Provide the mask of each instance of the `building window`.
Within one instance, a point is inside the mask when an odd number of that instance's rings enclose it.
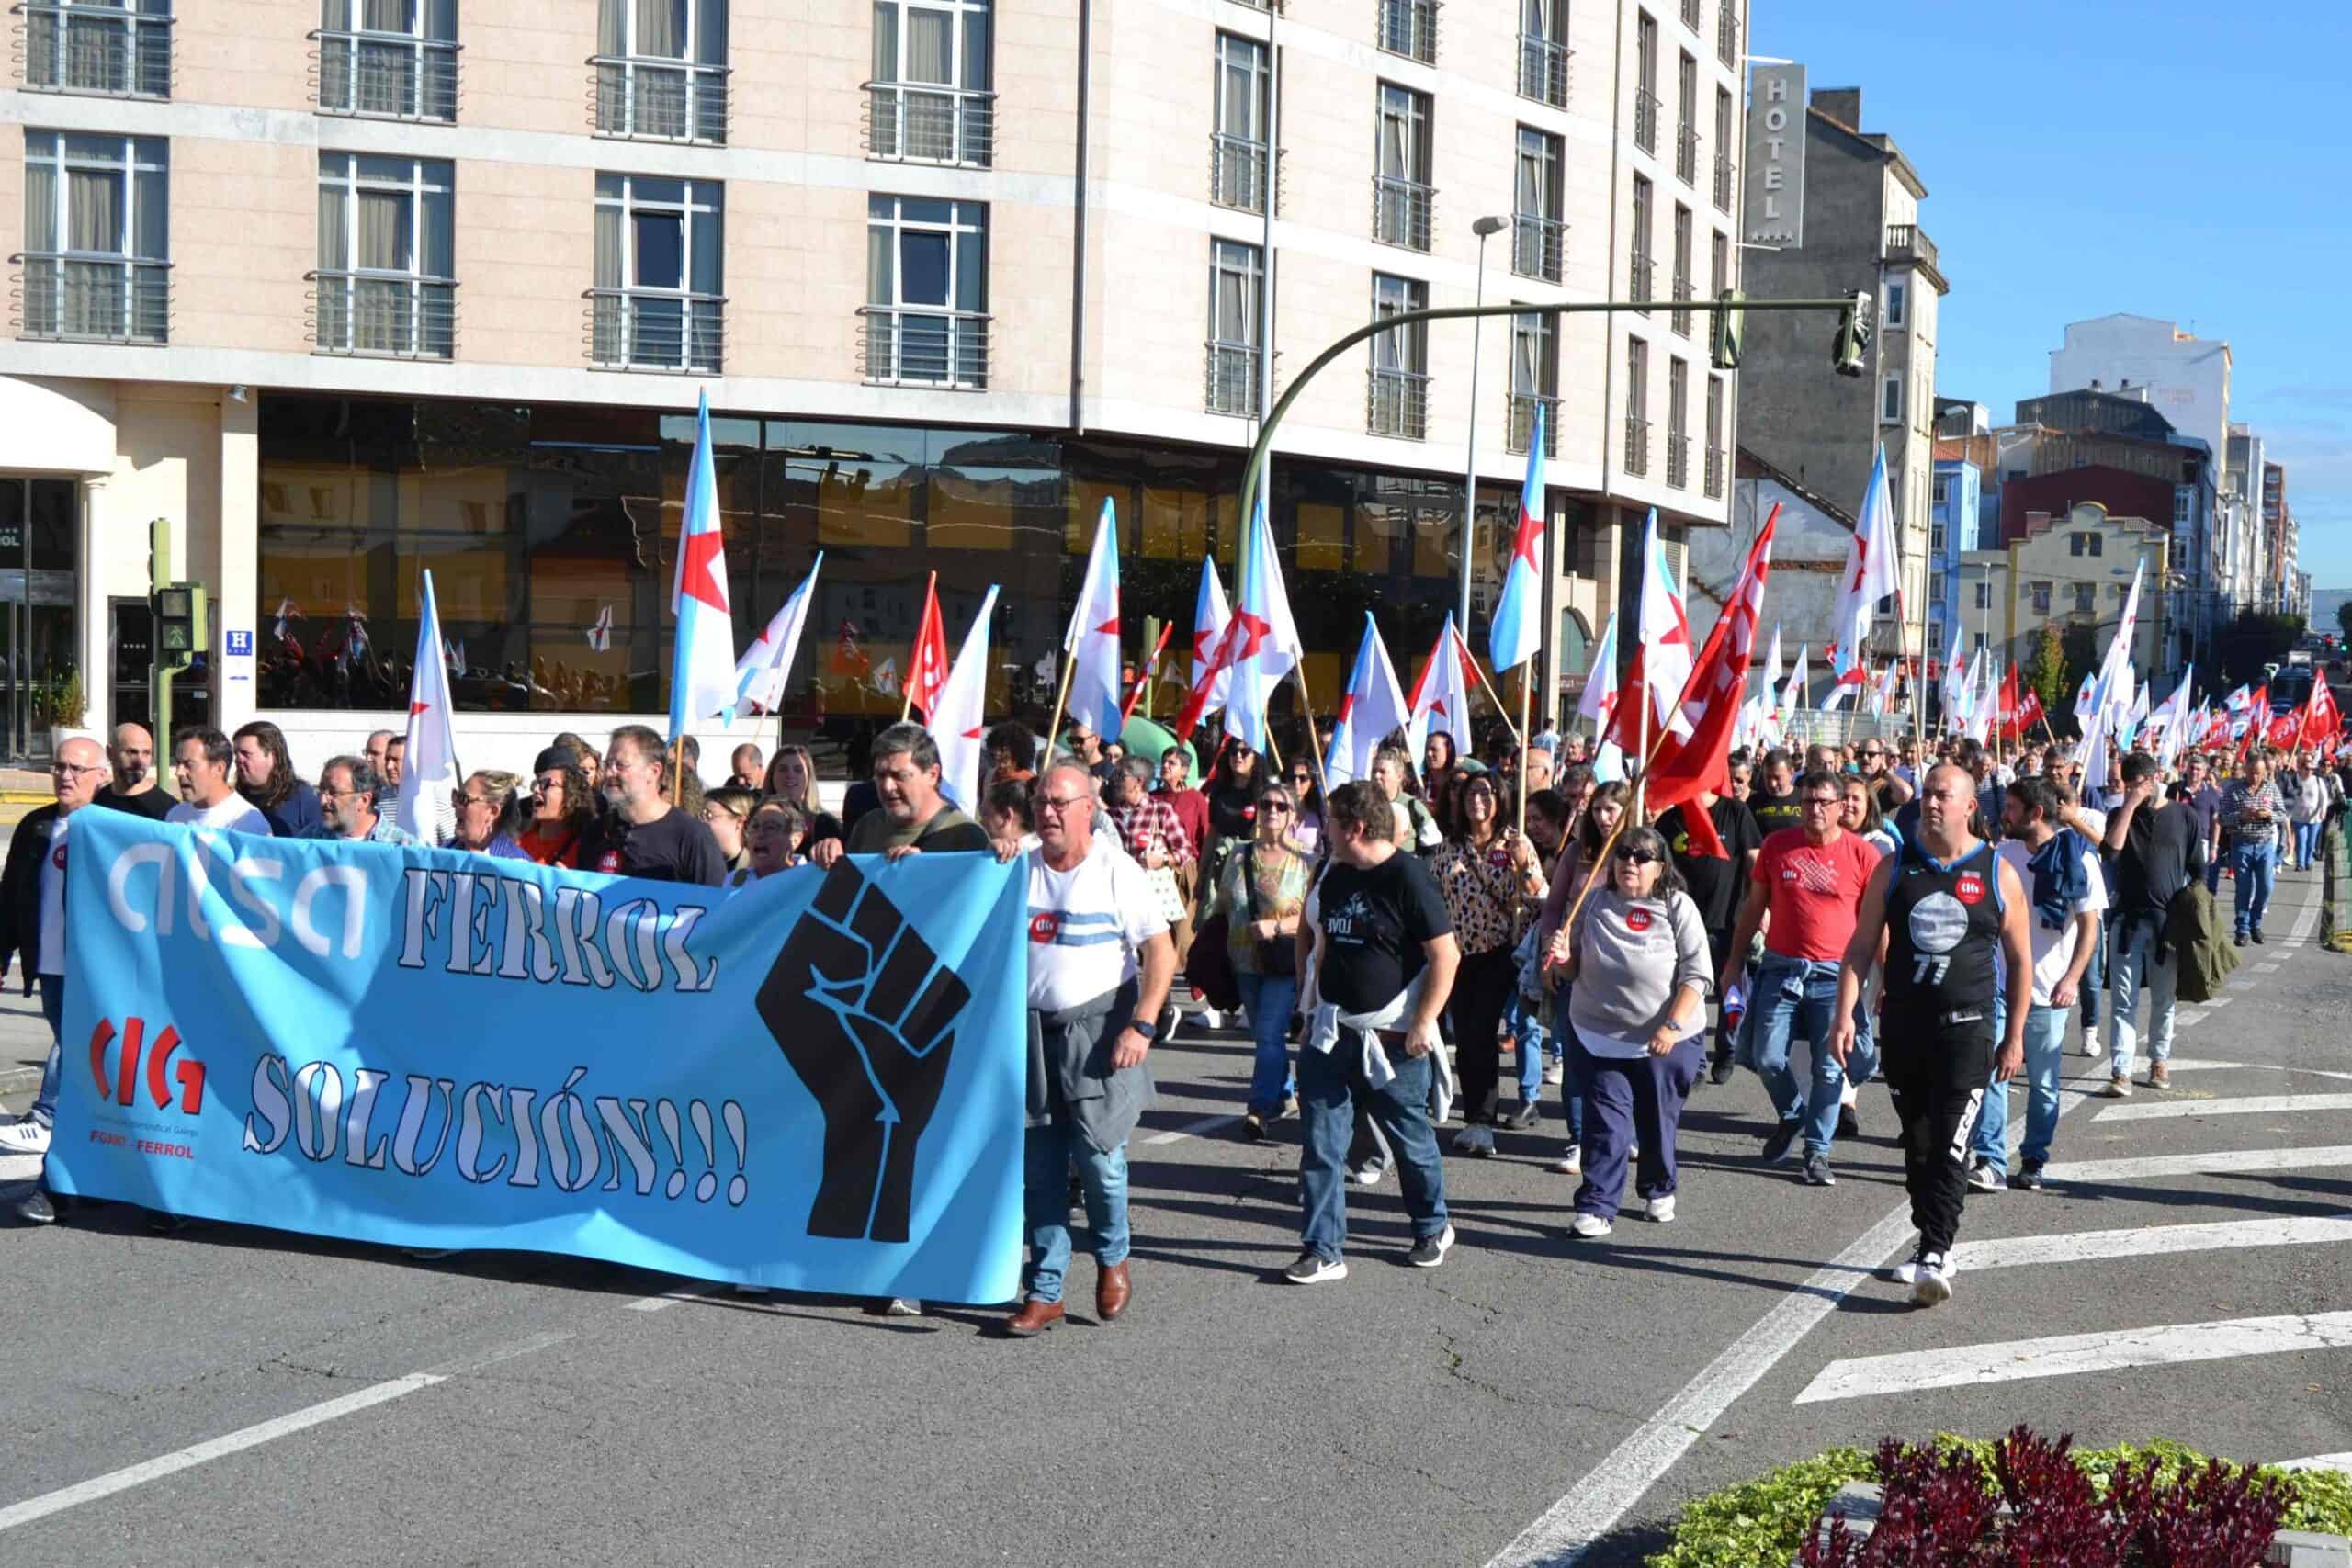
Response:
[[[1518,144],[1512,271],[1518,275],[1556,282],[1562,277],[1565,224],[1561,217],[1563,207],[1562,181],[1563,150],[1562,138],[1523,126],[1518,129]]]
[[[2078,583],[2074,585],[2075,610],[2079,613],[2095,613],[2096,583]]]
[[[1907,284],[1902,279],[1889,279],[1885,288],[1884,325],[1890,329],[1898,329],[1906,325],[1907,307]]]
[[[1568,97],[1568,62],[1571,52],[1566,44],[1567,0],[1520,0],[1518,92],[1521,96],[1563,107]]]
[[[1627,379],[1626,383],[1624,469],[1629,476],[1643,477],[1648,473],[1650,423],[1647,418],[1647,344],[1638,337],[1628,339]]]
[[[2052,602],[2053,585],[2048,581],[2036,581],[2029,585],[2030,599],[2034,613],[2045,615],[2050,613]]]
[[[865,147],[873,158],[980,166],[992,164],[994,96],[991,70],[991,21],[988,0],[877,0],[873,8],[871,79],[866,83]]]
[[[1656,153],[1662,105],[1657,91],[1658,42],[1657,27],[1654,17],[1647,11],[1637,12],[1634,141],[1642,152]]]
[[[1692,298],[1694,284],[1692,274],[1693,254],[1693,215],[1690,209],[1678,203],[1675,209],[1672,292],[1678,307],[1686,307]],[[1691,332],[1692,313],[1686,308],[1678,308],[1671,316],[1672,330],[1687,337]]]
[[[1933,477],[1931,493],[1933,506],[1939,508],[1949,506],[1952,477],[1948,474],[1939,474]]]
[[[1973,607],[1980,610],[1989,610],[1991,606],[1991,585],[1990,581],[1981,578],[1973,582]]]
[[[324,0],[324,26],[309,36],[316,46],[316,99],[321,112],[442,122],[455,121],[458,96],[458,54],[456,0]]]
[[[984,204],[876,194],[868,199],[868,301],[862,313],[863,375],[868,382],[985,389],[989,371],[987,208]]]
[[[1253,417],[1259,412],[1262,315],[1261,300],[1264,283],[1263,254],[1259,246],[1226,240],[1213,240],[1209,289],[1206,407],[1209,412]]]
[[[1254,212],[1265,212],[1269,191],[1270,152],[1268,140],[1271,83],[1266,45],[1234,34],[1221,32],[1217,34],[1214,85],[1215,126],[1212,134],[1212,199],[1219,205]]]
[[[1929,596],[1931,604],[1940,604],[1944,596],[1946,582],[1946,574],[1942,568],[1937,567],[1930,570]]]
[[[1737,67],[1741,64],[1739,0],[1723,0],[1717,13],[1717,47],[1719,62],[1727,66]]]
[[[1711,499],[1720,499],[1724,494],[1726,456],[1724,442],[1726,384],[1723,376],[1710,375],[1707,381],[1705,420],[1705,494]]]
[[[311,340],[320,353],[445,359],[453,354],[455,328],[452,215],[453,166],[449,162],[323,152],[319,157],[318,269],[311,274]]]
[[[1945,553],[1948,540],[1947,524],[1941,518],[1931,521],[1929,545],[1931,555],[1939,558]]]
[[[1713,197],[1714,208],[1727,215],[1731,210],[1736,184],[1736,165],[1732,152],[1735,142],[1735,101],[1730,90],[1718,87],[1715,101]],[[1725,0],[1727,8],[1734,0]]]
[[[24,250],[20,259],[17,330],[23,337],[156,344],[167,341],[169,290],[167,142],[161,139],[28,130],[25,134]]]
[[[723,305],[722,189],[717,182],[601,172],[595,176],[594,286],[590,291],[591,361],[600,367],[718,374],[722,364]]]
[[[2104,537],[2095,532],[2077,532],[2069,535],[2070,555],[2075,557],[2103,557]]]
[[[1508,450],[1523,455],[1530,447],[1537,411],[1544,412],[1544,456],[1554,457],[1557,454],[1558,393],[1557,318],[1544,313],[1529,313],[1512,317],[1512,378],[1507,436]]]
[[[1631,252],[1629,261],[1629,299],[1645,303],[1654,297],[1653,291],[1655,265],[1652,240],[1653,189],[1650,180],[1635,174],[1632,179]]]
[[[1679,56],[1678,81],[1678,131],[1676,150],[1676,170],[1678,178],[1686,186],[1695,186],[1700,138],[1696,118],[1698,110],[1698,69],[1696,60],[1687,52]]]
[[[170,0],[28,0],[16,8],[23,17],[21,42],[25,85],[29,89],[153,98],[170,97],[172,66]]]
[[[1380,50],[1426,62],[1434,62],[1439,0],[1380,0],[1378,18],[1378,43]]]
[[[1370,434],[1419,440],[1426,434],[1427,389],[1426,322],[1414,322],[1372,337],[1368,423]],[[1427,289],[1424,282],[1375,273],[1373,279],[1373,312],[1375,321],[1427,308]]]
[[[2187,530],[2193,522],[2195,492],[2191,486],[2177,486],[2176,490],[2174,501],[2173,521],[2176,530]]]
[[[1687,488],[1689,478],[1688,395],[1689,371],[1688,362],[1679,357],[1670,357],[1669,364],[1668,424],[1667,483],[1673,488]]]
[[[1900,371],[1885,375],[1883,383],[1880,417],[1883,423],[1900,424],[1904,418],[1904,381]]]
[[[1719,231],[1713,233],[1711,240],[1711,279],[1710,299],[1718,299],[1732,287],[1730,276],[1730,243],[1728,235]]]
[[[599,0],[597,53],[591,60],[594,133],[606,136],[723,143],[727,138],[727,0]]]
[[[1378,85],[1374,236],[1379,242],[1425,251],[1430,248],[1432,191],[1430,186],[1430,101],[1428,96],[1385,82]]]

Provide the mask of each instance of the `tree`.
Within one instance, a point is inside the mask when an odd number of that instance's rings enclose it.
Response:
[[[2062,713],[2071,719],[2074,713],[2074,694],[2080,690],[2084,679],[2097,672],[2101,657],[2096,627],[2081,623],[2068,623],[2061,636],[2065,665],[2063,705],[2050,710],[2053,717]]]
[[[2245,610],[2219,635],[2217,650],[2225,683],[2232,685],[2255,683],[2264,678],[2263,665],[2281,661],[2304,632],[2304,619],[2299,615],[2261,614]]]
[[[2056,623],[2045,622],[2022,673],[2023,680],[2039,697],[2045,715],[2059,716],[2071,712],[2071,696],[2075,686],[2069,682],[2069,664]]]
[[[2347,598],[2338,603],[2335,612],[2339,626],[2347,643],[2352,643],[2352,598]]]

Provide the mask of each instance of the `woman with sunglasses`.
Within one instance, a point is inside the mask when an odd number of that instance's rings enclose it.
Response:
[[[1310,883],[1310,863],[1291,839],[1296,800],[1285,786],[1272,784],[1256,797],[1253,840],[1227,858],[1219,877],[1212,908],[1227,917],[1227,952],[1255,1041],[1255,1055],[1242,1134],[1250,1140],[1264,1138],[1270,1124],[1296,1111],[1295,1090],[1288,1043],[1291,1020],[1297,1000],[1296,933]]]
[[[1677,1183],[1675,1147],[1680,1111],[1702,1066],[1706,996],[1713,977],[1702,917],[1670,863],[1665,840],[1653,829],[1635,826],[1619,839],[1604,878],[1570,923],[1566,973],[1575,983],[1569,1013],[1571,1054],[1577,1059],[1587,1086],[1586,1161],[1568,1233],[1587,1240],[1611,1234],[1623,1188],[1629,1147],[1638,1147],[1636,1189],[1652,1221],[1662,1224],[1675,1219]]]
[[[576,865],[582,837],[594,816],[596,796],[575,752],[559,744],[542,750],[537,759],[529,792],[528,819],[515,840],[527,857],[539,864],[570,868]]]
[[[1250,842],[1256,836],[1256,802],[1261,790],[1269,783],[1256,750],[1237,738],[1230,739],[1215,762],[1202,789],[1208,801],[1209,838],[1201,861],[1208,886],[1214,886],[1222,881],[1223,863],[1238,846]]]
[[[1454,1151],[1483,1159],[1495,1154],[1493,1126],[1531,1127],[1537,1118],[1534,1102],[1526,1101],[1506,1121],[1499,1111],[1499,1032],[1502,1014],[1516,989],[1514,950],[1544,891],[1538,857],[1530,840],[1502,821],[1499,793],[1491,773],[1454,773],[1453,829],[1430,866],[1448,909],[1462,955],[1448,1007],[1455,1041],[1464,1127],[1453,1141]]]
[[[1613,781],[1592,789],[1571,840],[1555,863],[1538,923],[1538,951],[1545,954],[1543,968],[1553,993],[1551,1004],[1555,1029],[1565,1020],[1573,996],[1566,967],[1568,953],[1563,922],[1630,804],[1630,792],[1623,781]],[[1577,1175],[1582,1170],[1582,1141],[1585,1120],[1584,1088],[1575,1052],[1566,1052],[1563,1104],[1568,1131],[1567,1148],[1552,1168],[1561,1174]]]
[[[517,790],[522,781],[514,773],[485,769],[470,774],[453,794],[456,817],[449,847],[481,853],[496,858],[531,859],[514,836],[524,821]]]
[[[1297,808],[1289,833],[1291,842],[1311,862],[1319,857],[1324,826],[1321,796],[1312,762],[1297,761],[1289,764],[1285,771],[1285,782]]]

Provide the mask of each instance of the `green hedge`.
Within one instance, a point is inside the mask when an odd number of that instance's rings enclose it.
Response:
[[[1695,1500],[1685,1508],[1673,1529],[1671,1545],[1647,1559],[1647,1568],[1787,1568],[1829,1500],[1846,1482],[1874,1480],[1871,1454],[1854,1448],[1838,1448]],[[2352,1476],[2331,1471],[2284,1472],[2265,1469],[2288,1482],[2294,1499],[2281,1526],[2285,1529],[2352,1535]],[[2206,1462],[2203,1455],[2160,1438],[2143,1447],[2124,1446],[2074,1454],[2077,1462],[2101,1486],[2124,1461],[2157,1458],[2167,1474]],[[1934,1441],[1973,1450],[1990,1472],[1992,1443],[1940,1433]]]

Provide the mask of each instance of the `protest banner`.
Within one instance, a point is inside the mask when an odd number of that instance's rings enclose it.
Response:
[[[858,1295],[994,1303],[1016,1294],[1022,1243],[1025,886],[1020,868],[978,854],[846,859],[829,873],[797,869],[732,890],[652,883],[425,848],[245,837],[93,810],[77,818],[67,884],[66,1073],[47,1178],[59,1192],[122,1200],[187,1215],[419,1248],[532,1248],[714,1280]]]

